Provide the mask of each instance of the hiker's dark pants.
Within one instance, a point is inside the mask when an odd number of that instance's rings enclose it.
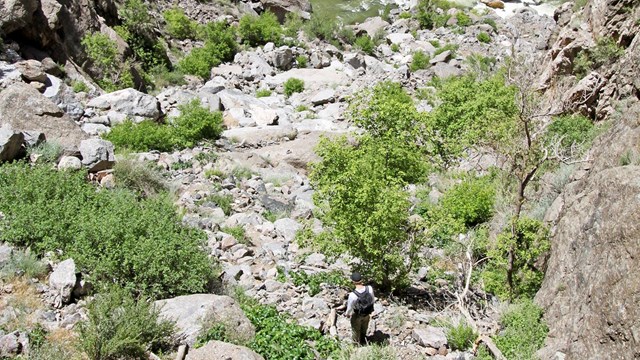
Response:
[[[351,317],[352,337],[353,341],[358,344],[363,345],[366,343],[366,336],[370,319],[370,315],[359,315],[353,314]]]

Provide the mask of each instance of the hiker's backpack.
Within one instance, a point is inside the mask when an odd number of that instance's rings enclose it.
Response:
[[[368,285],[363,293],[354,290],[353,292],[357,297],[357,298],[353,305],[353,309],[355,314],[362,315],[368,315],[372,313],[374,309],[374,300],[373,296],[369,290],[369,286]]]

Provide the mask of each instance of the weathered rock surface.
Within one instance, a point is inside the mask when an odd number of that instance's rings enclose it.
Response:
[[[182,296],[170,299],[156,301],[155,304],[161,311],[162,317],[176,321],[177,326],[180,336],[184,337],[186,343],[192,346],[202,329],[203,321],[210,317],[217,320],[222,321],[231,328],[251,338],[255,332],[254,328],[235,301],[231,297],[208,294],[196,294],[192,295]]]
[[[68,151],[76,151],[80,142],[88,137],[61,109],[31,86],[23,83],[17,83],[0,93],[0,126],[9,124],[15,131],[34,131],[44,133],[48,141],[60,144]]]
[[[265,360],[262,356],[245,347],[217,341],[211,341],[199,348],[190,350],[185,360]]]
[[[50,287],[56,292],[59,297],[60,302],[57,304],[67,304],[71,300],[71,296],[77,280],[76,275],[76,267],[73,259],[67,259],[59,264],[51,274],[49,280]]]
[[[24,134],[21,132],[17,132],[9,127],[0,127],[0,162],[13,160],[17,158],[21,152],[24,141]]]
[[[89,172],[95,172],[111,168],[115,162],[115,151],[114,146],[110,141],[99,139],[88,139],[81,142],[79,148],[82,158],[82,164],[88,168]]]
[[[90,100],[87,104],[87,108],[92,108],[102,112],[112,111],[123,115],[136,121],[141,121],[146,119],[157,120],[161,117],[160,105],[156,98],[150,95],[138,91],[134,89],[128,88],[103,95]]]

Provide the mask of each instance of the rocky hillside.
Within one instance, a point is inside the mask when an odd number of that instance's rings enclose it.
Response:
[[[4,2],[0,15],[4,43],[0,81],[0,167],[0,186],[15,186],[22,199],[0,190],[0,247],[0,357],[48,358],[38,341],[71,344],[90,333],[97,318],[105,277],[133,293],[156,300],[159,318],[175,321],[178,337],[164,348],[148,342],[140,351],[154,359],[153,351],[183,358],[188,345],[187,359],[206,359],[217,353],[236,359],[327,357],[325,350],[349,342],[350,323],[342,314],[350,284],[344,280],[360,262],[351,254],[336,256],[298,240],[299,234],[320,233],[330,227],[323,220],[310,164],[321,161],[316,149],[322,139],[348,135],[355,148],[364,147],[366,130],[353,115],[353,100],[383,81],[399,82],[419,114],[446,114],[438,97],[445,79],[476,73],[478,84],[514,62],[527,65],[518,89],[536,89],[536,110],[544,110],[543,132],[561,114],[580,114],[601,132],[593,142],[578,138],[562,156],[552,147],[561,166],[546,171],[539,162],[525,179],[517,212],[535,219],[535,211],[549,230],[550,250],[530,260],[531,275],[547,269],[534,301],[542,308],[549,333],[537,354],[541,359],[638,358],[640,343],[637,317],[638,283],[631,274],[638,266],[637,196],[640,75],[640,5],[634,0],[561,4],[552,18],[535,12],[535,4],[480,2],[473,8],[424,8],[424,2],[406,2],[360,24],[324,29],[307,1],[266,0],[165,3],[25,0]],[[513,211],[491,199],[490,216],[463,224],[446,223],[449,239],[458,239],[465,249],[441,246],[433,239],[408,252],[424,261],[406,276],[410,286],[401,291],[380,294],[369,329],[370,341],[390,346],[344,349],[332,358],[505,358],[530,358],[538,348],[539,337],[509,346],[509,326],[502,315],[509,301],[479,271],[493,254],[463,241],[476,238],[499,242],[510,226]],[[460,152],[453,166],[432,173],[424,183],[408,182],[413,221],[439,222],[438,211],[465,194],[448,191],[476,176],[489,174],[497,168],[518,173],[518,156],[488,142]],[[21,215],[32,204],[47,204],[10,178],[23,173],[8,162],[24,158],[31,166],[79,171],[103,191],[77,190],[90,212],[74,206],[71,219],[45,219],[45,231],[39,229],[40,209]],[[130,225],[140,233],[130,236],[117,226],[137,212],[116,208],[121,203],[104,195],[136,183],[135,169],[155,169],[163,175],[143,172],[144,185],[127,202],[154,200],[156,186],[172,194],[168,205],[143,224]],[[163,228],[188,245],[200,235],[202,253],[151,236],[155,218],[172,224],[172,204],[180,210],[179,228]],[[216,277],[198,282],[180,264],[189,263],[199,270],[204,258],[216,263]],[[192,67],[184,60],[200,48],[217,55],[199,71],[185,75]],[[24,175],[22,186],[39,188],[55,200],[73,197],[48,188],[47,183],[27,182],[39,175]],[[203,138],[190,138],[183,133],[203,118],[219,121],[220,129],[202,125]],[[251,23],[269,28],[269,11],[282,24],[281,38],[251,28]],[[93,231],[104,238],[92,244],[106,252],[111,243],[126,250],[104,255],[84,243]],[[24,271],[15,258],[48,264],[40,273]],[[466,140],[463,128],[453,129],[451,149]],[[282,322],[262,307],[269,304],[293,320]],[[227,38],[227,29],[239,29],[222,48],[211,39]],[[88,39],[96,34],[107,36],[94,52]],[[282,332],[265,336],[263,317]],[[242,288],[244,295],[224,296],[219,288]],[[54,243],[59,228],[77,230],[72,236],[60,231],[65,243]],[[76,191],[63,176],[57,180],[65,191]],[[292,324],[308,325],[319,333],[287,327]],[[428,224],[420,230],[435,239],[438,235]],[[133,240],[142,232],[156,243]],[[58,144],[54,156],[42,144]],[[306,335],[285,345],[292,333]],[[472,191],[471,198],[482,198],[482,189]],[[444,137],[442,130],[428,134],[432,138]],[[114,206],[108,212],[94,200]],[[130,140],[142,128],[142,140]],[[501,97],[501,87],[487,97]],[[579,154],[577,143],[590,148]],[[151,258],[128,257],[139,252]],[[113,57],[103,61],[113,45]],[[62,345],[54,357],[68,350]]]

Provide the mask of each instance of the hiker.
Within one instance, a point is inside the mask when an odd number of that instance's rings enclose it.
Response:
[[[351,275],[351,279],[355,287],[354,291],[349,294],[345,316],[350,317],[352,330],[352,338],[355,343],[362,345],[366,344],[366,335],[370,318],[370,315],[373,311],[373,305],[375,301],[374,293],[372,287],[364,285],[361,273],[355,272]]]

